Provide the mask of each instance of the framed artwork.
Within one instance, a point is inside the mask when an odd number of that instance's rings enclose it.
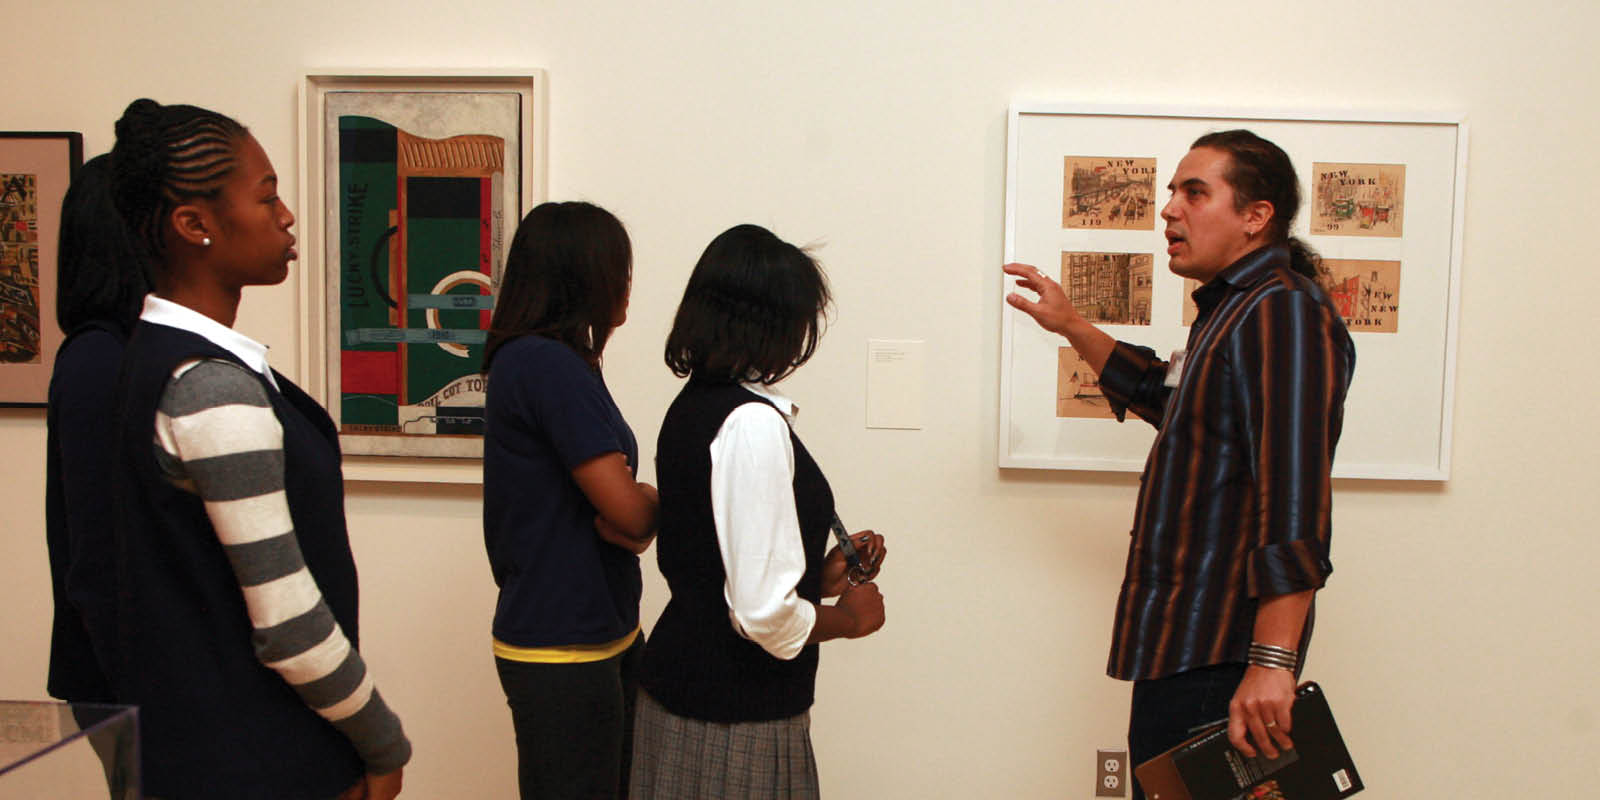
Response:
[[[67,187],[83,160],[82,135],[76,132],[0,132],[0,406],[44,407],[54,358],[65,336],[56,323],[57,255],[62,203]]]
[[[1319,281],[1345,319],[1356,345],[1357,363],[1334,468],[1335,477],[1445,481],[1449,477],[1467,147],[1466,121],[1458,115],[1320,113],[1237,109],[1014,104],[1009,111],[1004,259],[1035,265],[1058,279],[1079,312],[1113,336],[1164,354],[1183,347],[1196,311],[1189,295],[1198,285],[1170,273],[1160,213],[1175,166],[1195,139],[1208,132],[1245,127],[1280,145],[1292,158],[1301,183],[1302,206],[1292,231],[1324,256]],[[1155,430],[1135,417],[1117,424],[1092,372],[1061,337],[1044,331],[1002,299],[1014,284],[1002,274],[998,462],[1000,467],[1137,471],[1143,467]]]
[[[459,459],[481,457],[485,379],[479,373],[506,248],[522,216],[542,199],[544,184],[542,78],[537,74],[449,74],[344,73],[306,75],[301,85],[302,301],[301,373],[309,392],[323,401],[339,428],[345,454]]]

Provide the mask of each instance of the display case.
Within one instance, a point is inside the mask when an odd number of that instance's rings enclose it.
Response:
[[[40,798],[111,798],[115,800],[139,800],[142,796],[139,772],[139,750],[137,710],[130,706],[24,701],[0,701],[0,800],[36,800]]]

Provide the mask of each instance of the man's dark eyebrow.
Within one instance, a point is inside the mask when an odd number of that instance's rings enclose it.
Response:
[[[1209,185],[1206,181],[1197,177],[1192,177],[1183,181],[1181,186],[1185,188],[1189,188],[1197,186],[1203,187]],[[1170,181],[1166,188],[1171,192],[1176,191],[1176,188]]]

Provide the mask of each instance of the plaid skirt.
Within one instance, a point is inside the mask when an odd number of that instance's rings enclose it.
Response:
[[[819,797],[818,773],[809,735],[809,712],[770,722],[720,723],[680,717],[670,713],[643,690],[638,691],[629,794],[631,800],[771,800]]]

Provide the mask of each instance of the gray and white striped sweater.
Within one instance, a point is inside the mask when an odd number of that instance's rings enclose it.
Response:
[[[292,522],[285,489],[283,429],[257,376],[235,362],[198,358],[179,365],[162,395],[155,426],[156,455],[167,481],[200,497],[239,583],[253,630],[253,644],[257,657],[293,687],[305,703],[341,731],[354,745],[370,773],[383,774],[403,767],[412,749],[397,716],[384,704],[363,661],[338,624],[304,562]]]

